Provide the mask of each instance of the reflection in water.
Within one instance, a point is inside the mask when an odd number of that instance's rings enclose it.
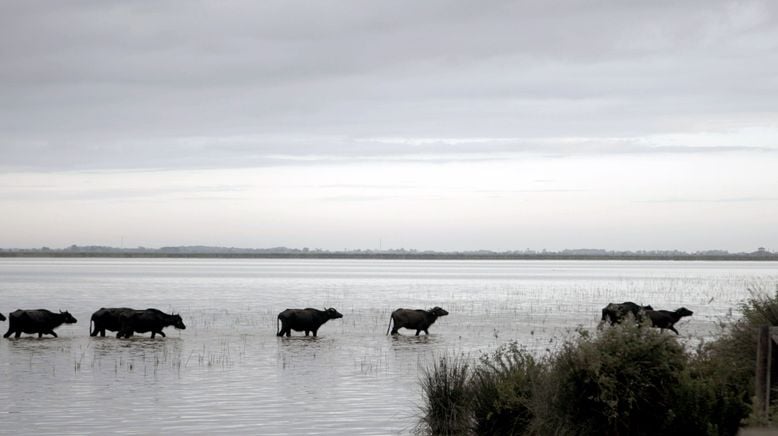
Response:
[[[14,399],[0,403],[2,433],[73,434],[93,433],[274,434],[407,434],[415,424],[419,396],[418,371],[442,353],[463,353],[473,358],[511,340],[540,353],[578,326],[594,328],[604,302],[634,300],[661,308],[690,307],[696,314],[676,325],[684,337],[706,337],[733,304],[748,295],[745,285],[776,270],[776,263],[742,264],[603,262],[492,262],[233,260],[100,260],[0,259],[0,303],[21,302],[27,307],[66,307],[79,319],[89,319],[92,312],[103,306],[153,307],[182,314],[188,330],[166,329],[167,338],[136,336],[126,339],[90,337],[84,325],[63,326],[56,331],[61,337],[0,339],[0,390]],[[337,307],[345,318],[324,325],[317,338],[298,335],[277,338],[277,313],[287,307],[313,306]],[[451,314],[437,321],[431,334],[386,336],[387,321],[394,307],[445,307]]]
[[[434,334],[430,335],[421,335],[417,336],[413,335],[401,335],[390,335],[392,342],[392,346],[398,347],[414,347],[419,345],[428,344],[439,344],[440,340],[438,336]]]

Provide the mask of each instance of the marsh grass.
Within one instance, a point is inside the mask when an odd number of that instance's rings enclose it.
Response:
[[[472,400],[468,384],[471,372],[471,365],[465,356],[445,355],[433,362],[432,366],[422,371],[421,384],[424,400],[421,410],[421,419],[419,425],[416,429],[416,434],[453,435],[467,434],[472,426],[471,404]]]
[[[741,306],[743,319],[724,327],[724,332],[719,340],[701,344],[694,350],[689,350],[676,336],[643,326],[625,324],[593,332],[579,328],[574,337],[564,340],[556,350],[540,358],[513,342],[500,347],[493,354],[483,355],[475,364],[461,356],[443,356],[427,367],[421,380],[423,403],[417,434],[491,434],[622,435],[685,434],[694,435],[735,435],[748,416],[753,392],[754,326],[769,323],[778,324],[778,294],[770,296],[752,291],[752,297]]]
[[[682,346],[675,338],[652,329],[626,324],[607,329],[594,335],[582,329],[578,337],[565,343],[559,352],[550,357],[541,383],[535,385],[535,419],[531,427],[539,434],[597,434],[610,435],[633,434],[670,434],[676,418],[673,412],[680,375],[686,369],[687,357]]]
[[[475,433],[509,435],[522,434],[528,429],[533,417],[533,390],[543,369],[542,365],[529,352],[514,341],[499,347],[492,355],[484,355],[479,359],[479,364],[472,372],[469,384],[472,400],[472,410],[474,422],[473,429]]]

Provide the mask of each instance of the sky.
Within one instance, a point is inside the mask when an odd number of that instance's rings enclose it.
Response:
[[[157,247],[175,245],[341,249],[498,250],[597,248],[617,250],[778,250],[778,3],[771,1],[424,1],[230,1],[36,2],[8,0],[0,4],[0,248],[66,247],[72,244]]]

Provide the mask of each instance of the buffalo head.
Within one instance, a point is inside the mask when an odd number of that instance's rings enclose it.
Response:
[[[430,312],[429,313],[437,317],[445,316],[449,314],[447,311],[437,306],[428,311]]]
[[[678,316],[680,317],[684,317],[693,315],[693,312],[684,307],[681,307],[675,311]]]
[[[175,315],[172,315],[172,325],[177,329],[186,329],[186,327],[183,322],[181,316],[177,314],[173,314]]]
[[[343,315],[333,308],[329,308],[325,310],[325,311],[329,319],[338,319],[343,317]]]
[[[67,311],[63,311],[65,312],[60,311],[60,313],[61,317],[62,315],[63,323],[68,324],[72,324],[77,323],[77,320]]]

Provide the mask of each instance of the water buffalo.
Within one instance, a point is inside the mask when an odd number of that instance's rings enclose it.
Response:
[[[418,336],[422,330],[428,335],[428,329],[439,317],[448,315],[448,312],[437,306],[429,310],[413,309],[398,309],[392,312],[389,324],[387,330],[387,334],[390,333],[389,329],[391,328],[391,335],[397,335],[400,328],[404,328],[416,331],[415,335]],[[392,329],[392,322],[395,324]]]
[[[11,334],[15,334],[15,338],[19,338],[22,333],[33,334],[37,333],[39,338],[46,334],[50,334],[57,338],[57,334],[53,330],[63,324],[72,324],[78,321],[66,311],[65,312],[55,313],[45,309],[31,310],[23,310],[19,309],[9,314],[9,330],[4,334],[4,338],[8,338]]]
[[[647,309],[646,314],[650,321],[652,326],[656,327],[661,329],[659,330],[668,329],[674,332],[678,335],[680,333],[674,328],[674,324],[684,317],[693,315],[692,311],[685,308],[684,306],[675,311],[659,310],[656,311]]]
[[[176,314],[168,314],[156,309],[151,308],[143,310],[131,310],[121,313],[119,317],[120,321],[120,328],[116,338],[129,338],[135,333],[142,333],[151,332],[151,338],[158,334],[163,337],[167,336],[162,331],[163,328],[171,326],[182,330],[186,328],[180,315]]]
[[[90,320],[90,324],[93,324],[93,329],[90,333],[90,336],[95,336],[99,333],[101,337],[105,337],[105,331],[107,330],[117,332],[121,329],[121,315],[124,313],[129,313],[134,311],[134,309],[128,308],[101,308],[92,315]]]
[[[0,321],[5,321],[6,319],[6,318],[1,312],[0,314]]]
[[[631,314],[637,322],[641,321],[646,311],[654,309],[650,305],[642,306],[632,302],[625,302],[623,303],[609,303],[606,307],[602,309],[602,315],[600,325],[601,327],[607,320],[612,325],[622,322],[627,316]]]
[[[304,309],[287,309],[280,313],[277,318],[277,336],[291,336],[291,330],[304,331],[307,337],[311,331],[313,333],[313,337],[317,337],[317,332],[321,325],[332,319],[338,319],[344,317],[335,308],[328,308],[323,311],[311,308]]]

